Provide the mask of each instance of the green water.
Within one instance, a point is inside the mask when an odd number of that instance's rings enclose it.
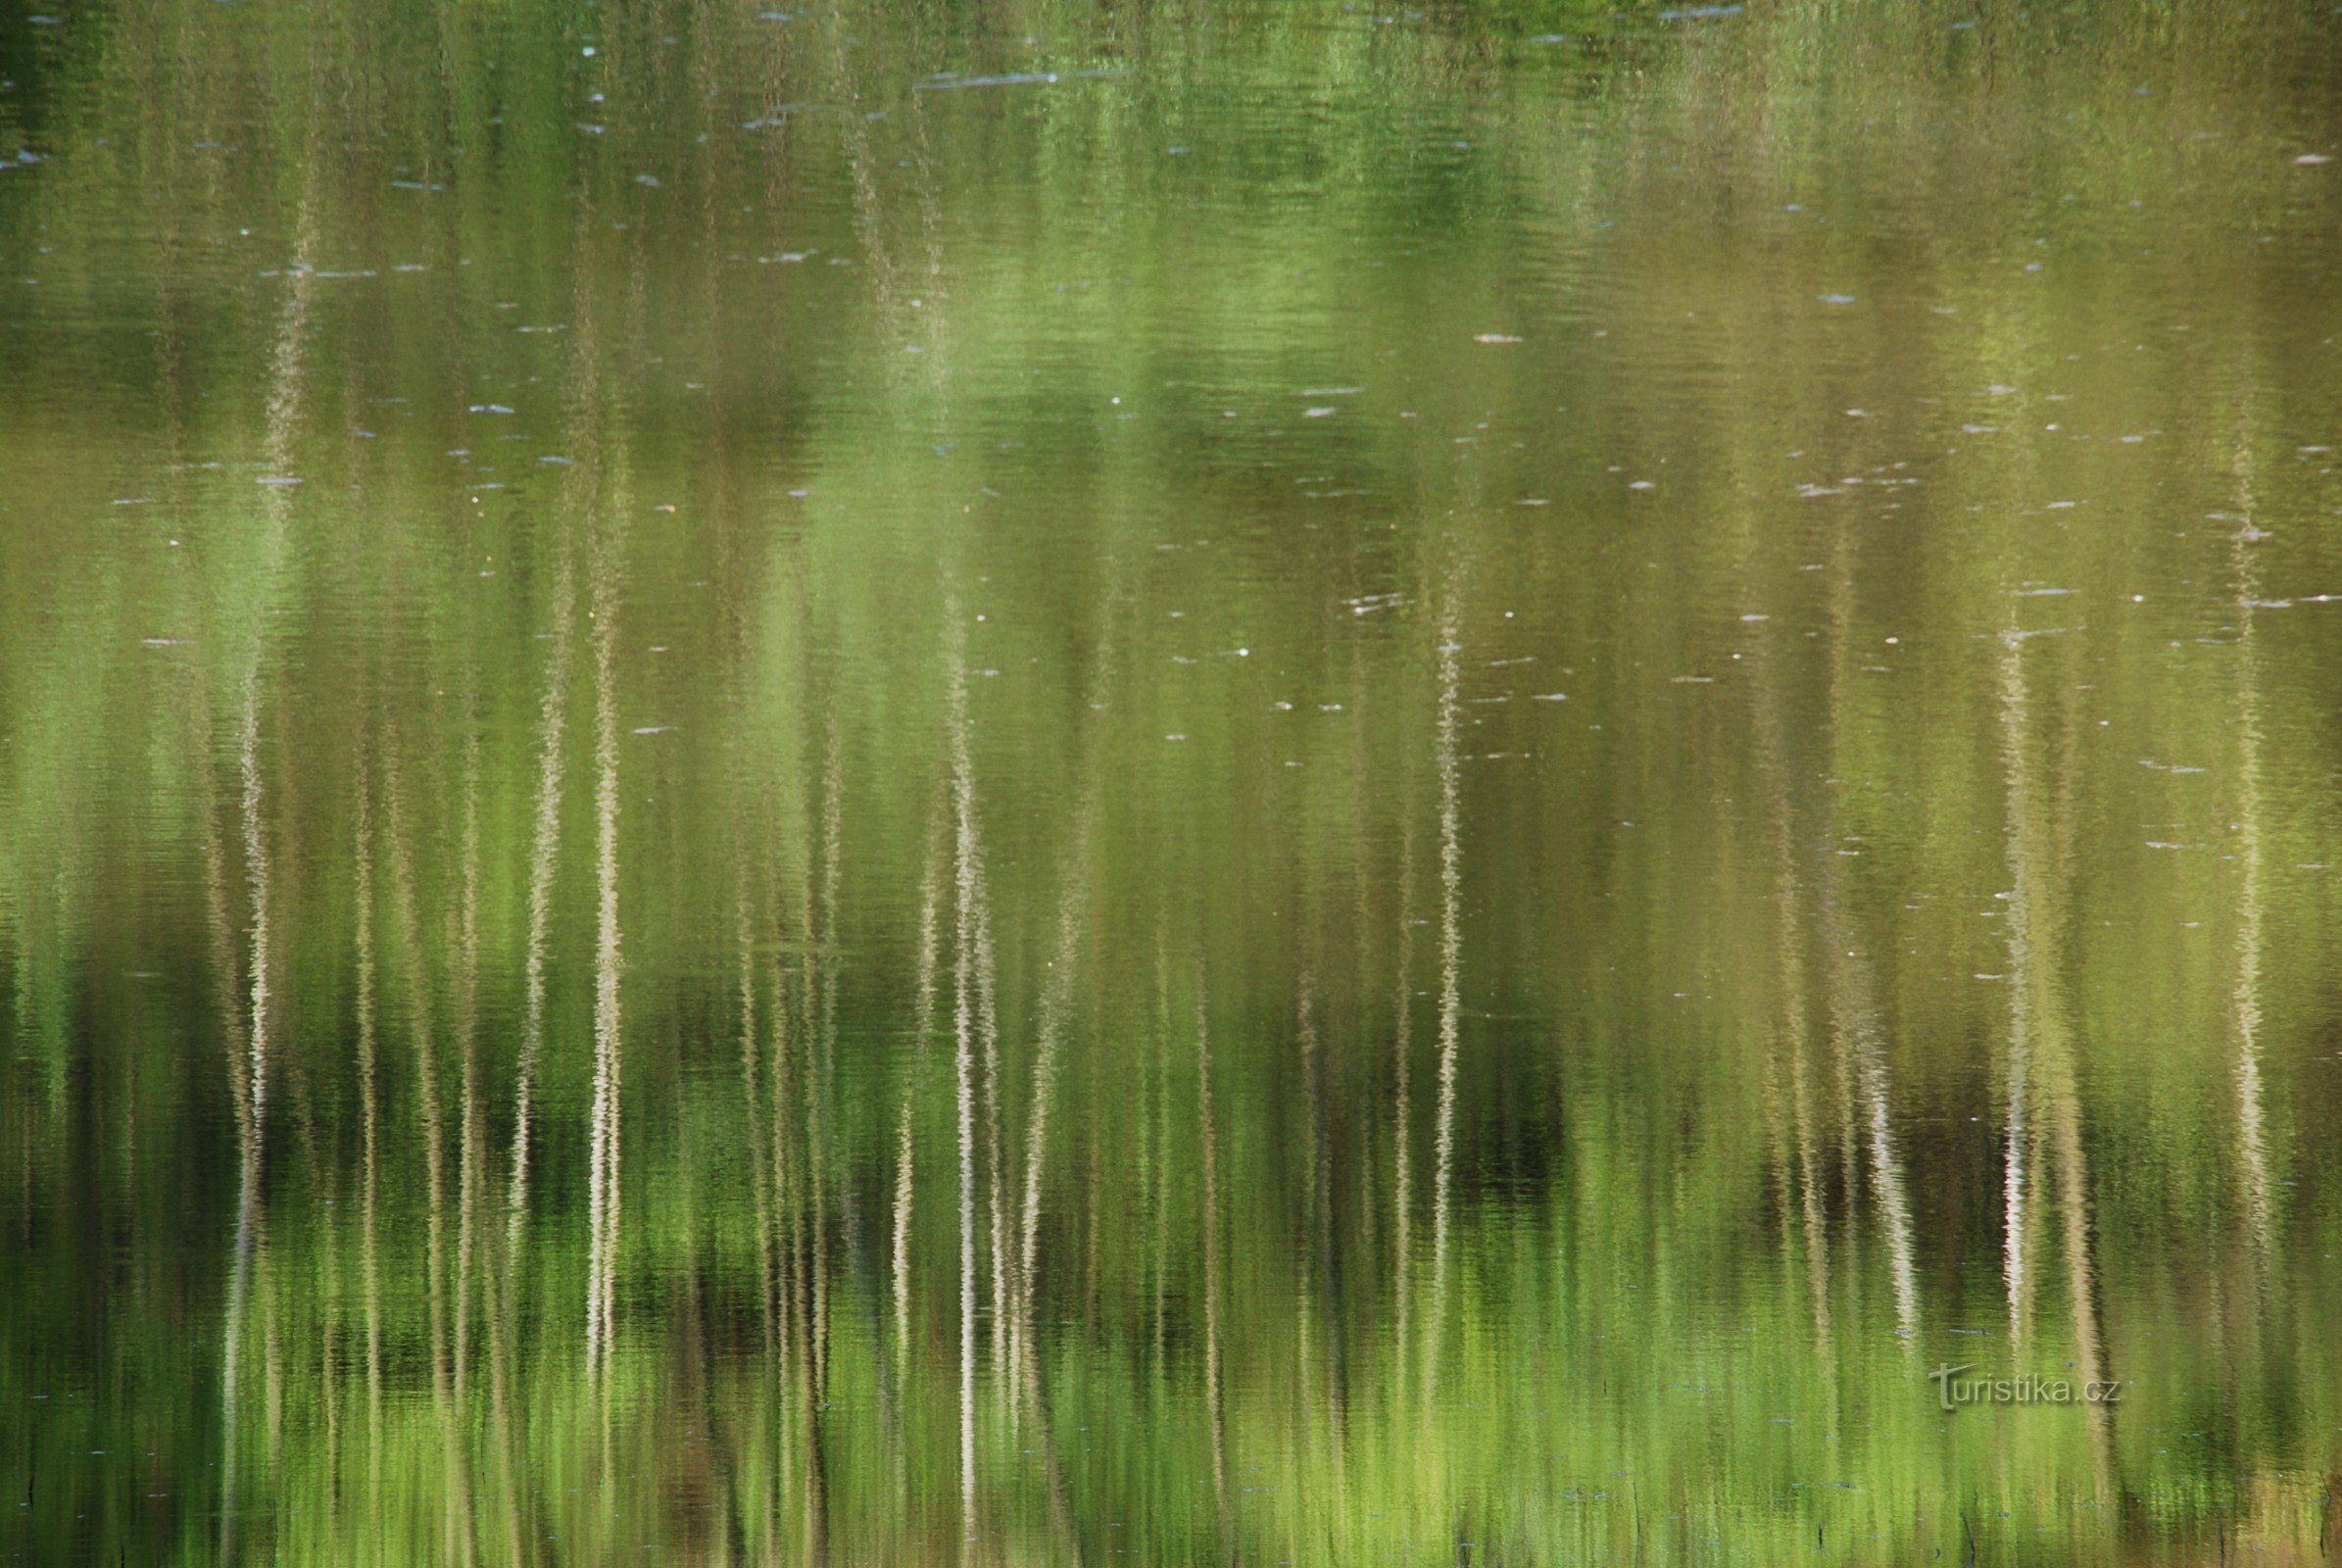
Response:
[[[2318,4],[1753,3],[1714,15],[1506,4],[742,4],[60,2],[1,20],[0,198],[0,1559],[37,1563],[2307,1563],[2342,1542],[2342,15]],[[2070,1382],[2075,1401],[1944,1404],[1941,1368]]]

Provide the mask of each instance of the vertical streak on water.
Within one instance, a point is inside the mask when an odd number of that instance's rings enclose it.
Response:
[[[810,1277],[815,1345],[820,1348],[813,1361],[816,1408],[824,1407],[827,1399],[829,1332],[829,1206],[832,1138],[828,1113],[833,1099],[837,1033],[838,953],[836,914],[843,858],[842,709],[834,700],[827,704],[828,719],[824,729],[816,921],[818,938],[816,1053],[808,1102],[811,1177],[815,1202],[814,1256]],[[862,1257],[856,1201],[852,1183],[839,1183],[841,1222],[847,1233],[851,1256],[858,1265]]]
[[[1026,1159],[1014,1283],[1015,1318],[1011,1350],[1019,1367],[1032,1364],[1030,1341],[1033,1332],[1043,1181],[1045,1176],[1049,1108],[1082,949],[1089,932],[1098,782],[1106,772],[1100,753],[1105,723],[1093,719],[1081,768],[1082,790],[1074,814],[1072,843],[1066,855],[1055,947],[1040,1004],[1025,1146]],[[1110,621],[1100,634],[1085,711],[1095,713],[1104,707],[1111,681],[1113,639]]]
[[[1459,929],[1461,881],[1460,786],[1456,750],[1459,713],[1460,649],[1454,606],[1450,602],[1439,625],[1435,760],[1439,794],[1440,912],[1439,1034],[1439,1085],[1435,1153],[1433,1300],[1423,1363],[1426,1405],[1430,1403],[1436,1381],[1446,1304],[1458,1043],[1460,1034]]]
[[[976,1237],[975,1232],[975,1055],[979,1023],[977,920],[980,893],[976,809],[968,733],[969,723],[962,612],[955,599],[947,603],[948,673],[948,715],[954,823],[954,879],[957,916],[954,1011],[959,1246],[959,1470],[964,1544],[973,1543],[975,1528]]]
[[[2059,1003],[2048,987],[2055,971],[2036,959],[2033,1012],[2041,1128],[2054,1163],[2076,1369],[2083,1383],[2106,1377],[2106,1354],[2098,1321],[2096,1277],[2087,1158],[2081,1136],[2082,1115],[2074,1063],[2073,1042]],[[2034,879],[2034,932],[2037,943],[2052,943],[2059,926],[2055,898],[2071,876],[2070,813],[2054,828],[2032,827],[2027,835],[2042,846],[2034,853],[2052,868],[2052,877]],[[2091,1443],[2096,1495],[2101,1502],[2119,1494],[2112,1478],[2112,1448],[2107,1406],[2092,1403],[2084,1409]]]
[[[259,1213],[272,1005],[268,956],[273,940],[269,862],[262,815],[263,792],[259,759],[261,672],[267,650],[269,605],[284,553],[292,486],[272,482],[263,489],[263,566],[256,589],[261,601],[242,685],[243,710],[238,749],[241,822],[246,876],[251,898],[246,1082],[237,1100],[248,1112],[239,1129],[239,1202],[222,1365],[223,1419],[221,1561],[233,1561],[237,1479],[235,1430],[241,1336],[262,1217]],[[272,480],[289,479],[304,391],[312,263],[317,232],[314,181],[299,207],[288,285],[270,360],[263,453]]]
[[[2033,888],[2030,861],[2022,842],[2030,808],[2031,787],[2025,762],[2026,693],[2023,636],[2013,627],[2001,636],[1999,712],[2006,794],[2005,832],[2011,888],[2006,921],[2009,953],[2010,1031],[2006,1072],[2007,1125],[2004,1148],[2003,1216],[2004,1279],[2012,1346],[2022,1348],[2028,1339],[2030,1285],[2027,1268],[2027,1173],[2030,1135],[2028,1095],[2034,1029]]]
[[[1382,933],[1374,903],[1381,879],[1374,833],[1376,798],[1371,741],[1386,728],[1363,711],[1351,727],[1348,876],[1350,939],[1349,973],[1338,984],[1351,1000],[1352,1033],[1361,1047],[1373,1039],[1376,1010],[1370,996],[1371,977],[1389,973],[1380,962]],[[1331,1457],[1330,1494],[1337,1508],[1347,1511],[1353,1495],[1351,1463],[1353,1432],[1350,1411],[1352,1336],[1347,1332],[1347,1285],[1342,1238],[1348,1230],[1333,1197],[1334,1139],[1328,1138],[1329,1196],[1324,1209],[1327,1342],[1330,1348],[1328,1389],[1323,1428]],[[1376,1196],[1381,1189],[1380,1147],[1368,1112],[1365,1130],[1346,1162],[1364,1223],[1353,1265],[1364,1275],[1362,1297],[1370,1305],[1377,1300],[1379,1236],[1375,1234]],[[1364,638],[1350,640],[1352,690],[1365,694],[1374,686]],[[1377,1078],[1373,1054],[1361,1050],[1364,1084],[1372,1086]],[[1337,1029],[1336,1060],[1345,1060],[1350,1054]],[[1337,1091],[1337,1105],[1348,1102],[1351,1095]],[[1375,1376],[1370,1360],[1367,1381],[1371,1388]]]
[[[1394,1083],[1392,1125],[1393,1168],[1392,1225],[1393,1356],[1392,1390],[1402,1398],[1406,1385],[1410,1323],[1412,1251],[1411,1052],[1412,995],[1410,988],[1414,943],[1412,917],[1415,879],[1416,834],[1412,803],[1402,812],[1393,986],[1392,1056]]]
[[[1151,1116],[1142,1116],[1139,1154],[1141,1185],[1148,1203],[1151,1250],[1148,1271],[1150,1278],[1150,1371],[1155,1381],[1155,1396],[1161,1398],[1167,1329],[1169,1250],[1168,1216],[1170,1198],[1170,1115],[1171,964],[1167,912],[1158,905],[1155,952],[1154,1066]]]
[[[1195,970],[1195,1021],[1198,1126],[1201,1152],[1203,1280],[1206,1328],[1205,1392],[1211,1444],[1213,1483],[1223,1563],[1233,1556],[1233,1521],[1229,1506],[1224,1399],[1219,1221],[1218,1153],[1212,1091],[1207,991],[1200,959]]]
[[[2096,1277],[2087,1158],[2081,1140],[2081,1110],[2070,1043],[2063,1028],[2051,1028],[2047,1016],[2036,1017],[2041,1027],[2038,1065],[2043,1130],[2053,1156],[2077,1376],[2085,1383],[2102,1381],[2107,1375],[2106,1353],[2098,1320]],[[2112,1454],[2107,1406],[2093,1403],[2086,1407],[2097,1494],[2102,1501],[2117,1494],[2111,1472]]]
[[[907,1386],[911,1327],[910,1257],[915,1193],[915,1156],[913,1123],[917,1089],[926,1077],[938,988],[945,859],[943,837],[946,825],[945,797],[939,795],[929,828],[922,880],[914,993],[912,1042],[914,1057],[902,1102],[893,1225],[891,1273],[894,1293],[897,1382]]]
[[[523,1541],[522,1516],[527,1502],[519,1483],[521,1463],[515,1451],[510,1357],[512,1349],[511,1301],[516,1269],[517,1234],[511,1218],[518,1212],[509,1206],[504,1252],[499,1256],[492,1248],[489,1219],[484,1215],[481,1222],[481,1245],[488,1253],[481,1270],[483,1332],[488,1357],[489,1393],[489,1446],[495,1462],[498,1502],[496,1510],[503,1527],[507,1561],[526,1562],[529,1554]],[[486,1184],[484,1129],[480,1147],[481,1181]]]
[[[981,1073],[979,1090],[983,1112],[985,1194],[990,1269],[990,1336],[994,1368],[1005,1368],[1006,1335],[1009,1318],[1005,1202],[1000,1132],[1000,1055],[997,1002],[995,955],[988,885],[979,842],[974,860],[972,927]],[[995,1387],[1004,1401],[1009,1391],[1004,1381]]]
[[[770,1155],[758,1107],[757,1087],[760,1075],[755,924],[749,881],[750,854],[742,853],[737,870],[735,893],[735,939],[738,964],[737,1003],[740,1013],[740,1048],[744,1117],[748,1141],[758,1257],[758,1310],[766,1356],[774,1356],[778,1349],[775,1328],[775,1288]]]
[[[876,316],[890,337],[900,336],[900,291],[896,284],[897,269],[881,220],[889,205],[877,184],[867,121],[859,113],[845,116],[840,143],[852,184],[854,230],[862,255]],[[854,65],[848,57],[847,47],[857,40],[843,27],[832,30],[832,92],[840,103],[854,104],[861,96]]]
[[[486,1156],[485,1109],[478,1083],[477,1025],[479,836],[478,827],[478,742],[474,695],[467,692],[461,835],[463,865],[453,959],[455,997],[454,1023],[459,1051],[461,1081],[457,1280],[454,1296],[453,1412],[460,1421],[467,1415],[470,1348],[469,1332],[472,1269]],[[467,1475],[463,1495],[465,1517],[461,1543],[461,1561],[468,1567],[477,1558],[478,1509]],[[451,1434],[450,1442],[461,1448],[462,1435]]]
[[[522,1036],[517,1071],[509,1198],[509,1246],[516,1254],[526,1212],[535,1077],[546,1032],[549,935],[553,889],[559,860],[564,767],[563,758],[574,627],[573,597],[573,555],[568,529],[561,530],[552,589],[551,624],[545,689],[539,714],[537,788],[531,841],[524,965]],[[574,463],[568,471],[586,476],[588,486],[599,469],[591,463]]]
[[[2270,1192],[2267,1161],[2261,1049],[2262,1010],[2260,993],[2264,909],[2261,777],[2261,640],[2255,612],[2260,593],[2258,564],[2251,547],[2260,536],[2252,521],[2250,482],[2246,484],[2241,523],[2231,542],[2239,607],[2237,720],[2238,760],[2237,852],[2239,870],[2237,971],[2232,1001],[2237,1040],[2234,1078],[2237,1101],[2244,1209],[2259,1262],[2266,1264],[2271,1240]]]
[[[1843,944],[1849,930],[1833,912],[1825,922],[1830,935],[1845,1006],[1844,1028],[1863,1103],[1872,1178],[1887,1242],[1898,1328],[1908,1351],[1916,1342],[1919,1306],[1910,1205],[1890,1117],[1891,1092],[1876,1000],[1867,966]]]
[[[304,1160],[312,1179],[311,1217],[323,1244],[318,1261],[320,1308],[315,1328],[317,1355],[315,1388],[321,1418],[325,1475],[323,1485],[336,1525],[341,1520],[346,1490],[347,1445],[343,1437],[347,1303],[342,1282],[344,1229],[338,1198],[331,1197],[339,1169],[328,1169],[317,1137],[317,1118],[307,1073],[296,1079]]]
[[[1830,969],[1833,1014],[1831,1029],[1837,1059],[1857,1100],[1852,1155],[1857,1161],[1867,1149],[1872,1191],[1886,1237],[1899,1332],[1908,1340],[1914,1330],[1916,1298],[1909,1250],[1908,1210],[1888,1115],[1888,1091],[1866,972],[1855,954],[1844,946],[1849,928],[1836,916],[1834,890],[1824,890],[1824,940],[1831,946]]]
[[[1899,1334],[1907,1353],[1916,1347],[1919,1304],[1910,1206],[1891,1122],[1891,1085],[1871,966],[1850,946],[1852,926],[1846,910],[1841,862],[1833,849],[1835,811],[1826,812],[1813,849],[1819,865],[1820,923],[1829,951],[1838,1060],[1860,1102],[1874,1192],[1886,1237]],[[1852,579],[1850,541],[1842,529],[1833,547],[1839,561],[1831,578],[1829,717],[1832,736],[1847,734],[1842,708]],[[1855,1152],[1850,1138],[1847,1152],[1851,1160]]]
[[[598,1380],[607,1367],[612,1319],[611,1300],[619,1208],[621,933],[617,883],[618,773],[615,676],[615,626],[618,611],[616,549],[610,526],[595,526],[589,564],[596,695],[596,860],[597,915],[594,1019],[595,1069],[590,1133],[588,1339],[588,1369]]]
[[[1295,984],[1295,1037],[1306,1104],[1304,1112],[1302,1215],[1294,1292],[1294,1366],[1297,1377],[1295,1413],[1299,1430],[1308,1430],[1317,1368],[1313,1357],[1326,1354],[1324,1347],[1312,1345],[1312,1322],[1318,1306],[1319,1216],[1326,1199],[1322,1180],[1324,1121],[1322,1057],[1314,1004],[1315,977],[1309,966],[1317,955],[1306,952]],[[1313,885],[1304,892],[1304,943],[1314,948],[1317,896]],[[1305,874],[1305,882],[1315,884],[1315,870]]]
[[[458,1408],[464,1407],[468,1383],[470,1293],[479,1187],[484,1179],[485,1134],[484,1109],[478,1084],[477,1028],[479,833],[478,822],[478,737],[474,697],[467,705],[461,816],[462,877],[453,945],[454,1021],[461,1076],[457,1283],[454,1301],[454,1392]]]
[[[382,1409],[381,1322],[377,1226],[378,1153],[376,970],[373,922],[374,918],[372,789],[366,724],[370,715],[361,719],[356,750],[354,875],[356,980],[355,1005],[362,1148],[362,1266],[366,1305],[366,1372],[368,1422],[368,1539],[376,1544],[375,1560],[380,1560],[378,1519],[381,1480]]]
[[[896,1356],[899,1384],[906,1373],[910,1327],[910,1269],[909,1247],[913,1214],[914,1159],[912,1125],[913,1099],[907,1092],[903,1099],[899,1119],[898,1158],[891,1231],[891,1279],[895,1316]]]
[[[204,792],[201,807],[209,959],[218,978],[218,1000],[224,1052],[225,1074],[240,1145],[250,1135],[252,1119],[249,1042],[236,919],[228,883],[227,854],[220,837],[214,772],[208,765],[200,772]],[[199,744],[210,747],[212,710],[208,680],[198,683],[193,708]]]
[[[772,1199],[770,1221],[777,1258],[774,1275],[775,1323],[780,1339],[780,1365],[796,1374],[790,1389],[802,1411],[809,1408],[810,1376],[805,1364],[809,1335],[804,1314],[802,1241],[802,1198],[796,1177],[798,1141],[791,1135],[792,1120],[787,1113],[794,1058],[791,1042],[805,1031],[792,1031],[793,1004],[789,986],[790,969],[784,958],[776,956],[773,971],[766,1116],[766,1141],[771,1162],[767,1189]],[[789,1459],[785,1446],[777,1452],[774,1473],[776,1522],[779,1491],[786,1481]],[[776,861],[774,923],[776,948],[784,939]]]
[[[271,870],[263,817],[264,792],[259,757],[260,653],[256,646],[252,666],[247,670],[243,716],[238,753],[243,848],[253,911],[248,961],[249,987],[249,1097],[255,1140],[265,1132],[272,1001],[268,957],[271,946]]]
[[[1838,1387],[1830,1298],[1830,1253],[1811,1087],[1812,1025],[1809,1012],[1808,921],[1798,870],[1796,808],[1782,716],[1785,651],[1778,645],[1765,652],[1758,667],[1757,742],[1772,786],[1779,983],[1781,1001],[1781,1037],[1789,1064],[1790,1116],[1797,1180],[1797,1203],[1817,1359],[1830,1388],[1831,1431],[1835,1431]],[[1784,1191],[1783,1225],[1788,1224],[1787,1196]]]
[[[249,1001],[244,1032],[249,1055],[240,1069],[245,1079],[239,1096],[239,1188],[233,1267],[224,1329],[222,1391],[224,1428],[220,1556],[223,1563],[234,1561],[238,1473],[236,1436],[241,1346],[259,1226],[260,1183],[264,1142],[268,1014],[268,887],[266,842],[259,816],[263,802],[258,758],[258,667],[261,656],[258,640],[247,675],[239,752],[242,831],[247,876],[253,899],[249,966]]]
[[[1078,807],[1060,905],[1057,940],[1049,976],[1041,1001],[1025,1148],[1026,1157],[1020,1229],[1013,1285],[1016,1313],[1012,1350],[1020,1349],[1031,1330],[1049,1105],[1081,945],[1086,936],[1093,807],[1087,795],[1097,772],[1085,768],[1085,798]]]
[[[1799,1197],[1807,1276],[1817,1351],[1831,1391],[1833,1416],[1837,1384],[1830,1296],[1830,1255],[1808,1064],[1810,1043],[1803,1000],[1800,994],[1786,1027],[1792,1048],[1792,1113],[1799,1173]],[[1801,989],[1805,979],[1802,964],[1784,955],[1784,962],[1795,966],[1794,980]]]
[[[807,1186],[811,1195],[807,1277],[810,1326],[804,1407],[807,1479],[804,1556],[808,1563],[824,1559],[828,1536],[830,1470],[824,1444],[831,1348],[829,1252],[832,1134],[827,1110],[832,1102],[837,1030],[836,1014],[838,945],[834,928],[842,862],[841,710],[832,701],[822,742],[821,811],[813,908],[815,941],[808,955],[808,978],[814,1009],[810,1059],[805,1092]],[[863,1259],[858,1211],[852,1183],[839,1183],[841,1228],[845,1231],[850,1259],[859,1273]],[[864,1299],[870,1298],[866,1278],[859,1280]]]
[[[441,1432],[444,1484],[442,1510],[444,1557],[455,1557],[462,1508],[461,1457],[451,1397],[445,1285],[444,1124],[431,1015],[429,973],[420,931],[402,770],[394,744],[383,760],[393,912],[409,973],[409,1004],[418,1101],[425,1146],[425,1282],[433,1412]]]
[[[508,1230],[508,1294],[510,1298],[527,1207],[535,1080],[547,1023],[548,947],[553,888],[559,861],[561,803],[565,784],[564,753],[573,659],[576,531],[592,527],[598,508],[601,471],[596,434],[601,407],[599,348],[592,269],[580,266],[572,299],[571,395],[565,446],[572,461],[565,468],[551,597],[546,684],[539,712],[537,793],[532,824],[521,1047],[515,1091]],[[594,209],[590,183],[580,201],[576,243],[580,255],[591,254],[584,242]]]

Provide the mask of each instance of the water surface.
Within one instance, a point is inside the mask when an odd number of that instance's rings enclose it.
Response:
[[[2336,1349],[2342,777],[2342,23],[2325,4],[1558,6],[719,5],[124,0],[0,22],[0,1553],[36,1563],[2119,1563],[2322,1560],[2342,1524],[2342,1350]],[[2073,1402],[1944,1402],[1977,1379],[2072,1388]]]

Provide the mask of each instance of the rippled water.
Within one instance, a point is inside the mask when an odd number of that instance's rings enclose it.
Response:
[[[2342,1537],[2337,892],[2342,869],[2342,21],[2325,4],[1560,6],[719,5],[126,0],[1,22],[0,533],[0,1553],[30,1562],[805,1563],[2312,1562]]]

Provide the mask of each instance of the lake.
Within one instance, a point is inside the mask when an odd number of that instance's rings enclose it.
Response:
[[[2342,17],[2323,1],[1768,0],[1676,9],[1540,0],[740,4],[65,0],[0,24],[0,1559],[33,1563],[1524,1564],[2324,1562],[2342,1537]]]

